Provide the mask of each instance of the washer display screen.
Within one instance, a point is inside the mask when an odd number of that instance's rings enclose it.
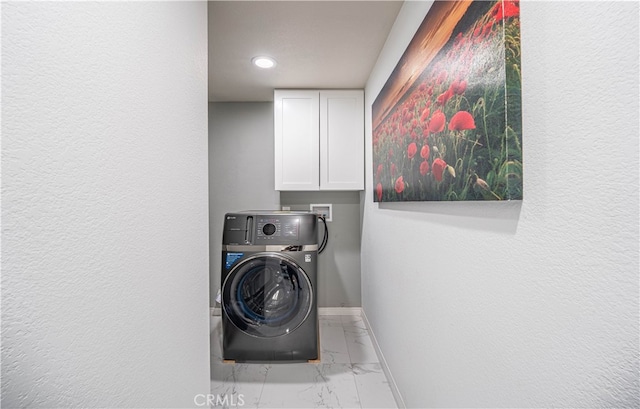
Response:
[[[299,234],[300,220],[297,218],[285,218],[281,219],[276,217],[271,217],[267,218],[262,218],[258,219],[257,232],[258,239],[267,240],[277,237],[294,239],[298,240]]]

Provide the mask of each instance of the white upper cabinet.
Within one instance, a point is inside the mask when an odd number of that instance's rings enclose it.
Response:
[[[280,91],[276,90],[274,94],[275,156],[275,190],[318,190],[319,172],[319,91]]]
[[[364,104],[363,91],[359,90],[320,91],[320,189],[329,190],[364,190]]]
[[[306,191],[329,190],[364,190],[364,96],[362,90],[276,90],[274,94],[275,154],[275,190],[302,190]]]

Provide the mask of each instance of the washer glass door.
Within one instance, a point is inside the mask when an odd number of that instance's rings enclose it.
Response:
[[[304,270],[293,260],[283,255],[276,253],[264,253],[255,255],[238,263],[229,273],[223,284],[222,299],[222,305],[228,318],[237,328],[250,335],[261,337],[274,337],[289,334],[301,325],[306,319],[311,311],[312,305],[312,289],[311,284]]]

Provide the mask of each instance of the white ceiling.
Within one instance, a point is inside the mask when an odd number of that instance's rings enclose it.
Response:
[[[363,88],[389,33],[403,1],[244,1],[210,1],[208,5],[209,33],[209,101],[272,101],[274,88]],[[270,70],[259,69],[251,64],[252,57],[265,54],[276,58],[277,66]]]

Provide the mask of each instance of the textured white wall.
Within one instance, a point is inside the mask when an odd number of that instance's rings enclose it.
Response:
[[[362,250],[363,307],[407,407],[639,407],[639,228],[638,167],[639,163],[638,92],[639,7],[637,2],[547,2],[521,1],[525,201],[509,203],[420,203],[374,204],[372,199],[370,106],[429,8],[428,2],[406,2],[367,85],[367,187],[364,202]]]
[[[194,395],[209,391],[208,310],[207,111],[207,27],[205,2],[35,2],[2,2],[2,407],[194,407]]]

